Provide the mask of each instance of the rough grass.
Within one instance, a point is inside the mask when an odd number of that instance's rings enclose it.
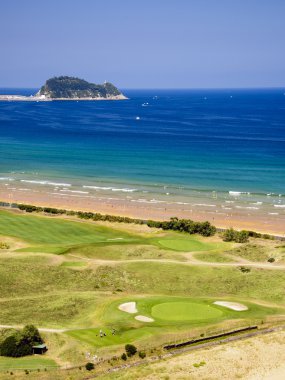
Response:
[[[210,252],[208,253],[200,253],[194,254],[194,257],[199,260],[204,262],[215,263],[232,263],[238,261],[231,257],[226,254],[220,253],[213,252],[215,253]]]
[[[270,256],[269,251],[269,249],[264,246],[258,244],[254,244],[250,243],[252,244],[246,244],[229,251],[227,252],[230,254],[250,261],[259,262],[264,262],[268,260]]]
[[[180,254],[178,254],[172,251],[162,249],[152,245],[134,244],[106,244],[102,245],[98,244],[91,244],[74,247],[69,249],[66,253],[73,255],[94,259],[113,260],[127,260],[150,259],[168,259],[179,260],[183,261],[186,259]]]
[[[92,325],[92,319],[94,316],[98,302],[98,298],[95,297],[94,294],[82,293],[77,293],[69,294],[67,291],[60,294],[45,295],[4,300],[0,300],[0,318],[1,324],[12,325],[20,325],[24,322],[26,324],[34,324],[40,327],[58,328],[65,327],[83,327],[87,325]]]

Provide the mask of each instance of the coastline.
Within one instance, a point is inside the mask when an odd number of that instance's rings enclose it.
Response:
[[[210,211],[198,209],[190,211],[180,207],[167,205],[162,207],[158,204],[132,203],[123,198],[117,198],[113,199],[100,197],[100,199],[79,194],[62,194],[35,190],[27,191],[15,191],[9,194],[0,188],[0,201],[10,203],[23,203],[37,206],[61,208],[69,210],[80,211],[99,212],[97,213],[144,219],[161,220],[168,220],[172,217],[191,219],[195,221],[205,221],[207,220],[220,229],[232,227],[239,230],[243,229],[280,236],[285,236],[284,227],[285,218],[281,220],[273,218],[270,219],[266,214],[250,215],[240,210],[231,214],[230,216],[220,215],[216,210]]]
[[[35,96],[13,95],[0,95],[0,101],[33,101],[37,102],[56,101],[90,101],[117,100],[126,100],[130,99],[128,98],[122,94],[118,95],[105,97],[86,97],[60,98],[50,98],[43,96]]]

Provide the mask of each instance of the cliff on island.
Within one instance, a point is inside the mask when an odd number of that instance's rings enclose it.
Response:
[[[98,84],[90,83],[84,80],[75,77],[63,76],[59,76],[47,80],[45,84],[41,88],[35,95],[28,96],[18,95],[0,95],[0,101],[36,101],[69,100],[123,100],[128,98],[121,93],[112,83],[106,82],[103,84]]]
[[[112,83],[106,82],[103,84],[98,84],[90,83],[84,80],[75,77],[63,76],[48,79],[35,96],[38,97],[44,97],[50,99],[73,99],[78,100],[83,99],[96,100],[102,100],[107,99],[112,100],[116,100],[127,99]]]

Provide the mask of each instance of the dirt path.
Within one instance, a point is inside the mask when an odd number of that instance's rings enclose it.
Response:
[[[285,265],[274,264],[268,263],[259,263],[242,260],[234,263],[214,263],[201,261],[196,258],[192,257],[189,258],[188,261],[182,261],[171,259],[139,259],[125,260],[127,259],[121,260],[113,260],[95,259],[87,258],[70,254],[69,257],[71,257],[99,265],[115,265],[123,263],[141,263],[145,262],[166,263],[178,264],[182,265],[216,267],[234,267],[247,266],[247,267],[264,269],[273,270],[285,270]]]

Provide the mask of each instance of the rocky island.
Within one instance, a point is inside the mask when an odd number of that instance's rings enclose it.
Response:
[[[35,95],[28,96],[16,95],[0,95],[0,100],[17,101],[40,101],[63,100],[122,100],[127,99],[113,84],[105,81],[104,84],[98,84],[90,83],[80,78],[65,76],[59,76],[47,80],[46,82]]]

